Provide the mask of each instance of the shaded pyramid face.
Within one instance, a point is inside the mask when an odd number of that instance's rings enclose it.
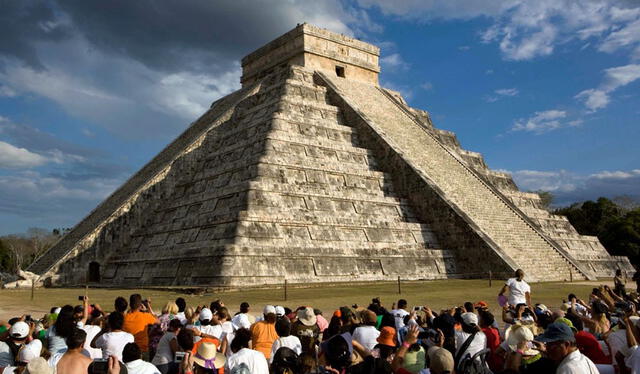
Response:
[[[522,267],[530,280],[592,279],[596,275],[608,275],[616,267],[632,269],[627,259],[610,257],[595,238],[579,236],[567,221],[542,210],[537,196],[518,191],[510,176],[489,170],[479,154],[463,150],[452,133],[433,128],[428,113],[409,107],[398,94],[377,86],[377,47],[304,24],[243,59],[243,89],[213,103],[212,108],[88,216],[29,268],[51,285],[79,285],[87,282],[112,286],[232,286],[281,284],[285,279],[292,282],[325,282],[359,280],[436,279],[455,277],[505,277]]]

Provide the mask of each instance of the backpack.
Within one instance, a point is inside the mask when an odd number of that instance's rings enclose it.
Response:
[[[486,357],[489,352],[490,354],[490,349],[485,349],[478,352],[472,356],[468,355],[460,361],[457,367],[456,372],[460,374],[494,374],[489,368],[486,362]]]

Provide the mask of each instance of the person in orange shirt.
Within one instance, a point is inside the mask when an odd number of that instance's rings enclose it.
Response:
[[[124,315],[124,321],[123,330],[133,335],[135,343],[139,346],[143,354],[148,353],[148,325],[158,323],[158,318],[153,314],[150,299],[143,303],[141,295],[137,294],[133,294],[130,298],[130,306],[131,310]]]
[[[263,311],[264,320],[256,323],[251,326],[252,342],[252,348],[263,353],[266,359],[269,360],[273,343],[278,339],[278,336],[275,329],[275,323],[277,319],[275,312],[275,307],[271,305],[266,305]]]

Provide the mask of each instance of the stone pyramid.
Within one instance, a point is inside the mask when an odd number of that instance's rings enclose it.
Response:
[[[108,286],[237,286],[307,282],[362,281],[467,277],[506,277],[518,268],[524,269],[530,280],[593,279],[598,276],[610,276],[616,268],[632,270],[628,259],[610,256],[595,237],[580,236],[566,219],[547,213],[535,194],[520,192],[509,175],[489,170],[480,154],[462,150],[454,134],[434,128],[427,112],[409,107],[398,93],[378,86],[378,47],[307,24],[302,24],[242,59],[241,89],[213,103],[210,109],[158,155],[89,214],[75,228],[29,267],[48,285],[81,285],[88,282]]]

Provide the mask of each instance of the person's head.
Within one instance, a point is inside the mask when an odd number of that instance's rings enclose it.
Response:
[[[397,308],[400,309],[406,309],[408,304],[406,299],[401,299],[399,300],[398,301]]]
[[[242,302],[240,305],[240,313],[248,313],[250,310],[250,306],[248,302]]]
[[[185,310],[186,306],[186,302],[184,298],[180,297],[178,297],[175,301],[176,306],[177,304],[178,309],[178,313],[186,311]]]
[[[362,321],[364,325],[371,326],[375,326],[377,323],[377,317],[376,313],[370,310],[364,310],[362,314]]]
[[[517,269],[515,273],[515,278],[519,280],[522,280],[524,277],[524,271],[521,269]]]
[[[21,321],[17,321],[11,325],[11,327],[9,330],[9,335],[12,341],[19,343],[24,342],[28,338],[30,330],[30,325],[25,322]]]
[[[351,335],[347,333],[341,335],[337,335],[325,342],[321,343],[321,348],[324,353],[327,364],[340,372],[344,369],[350,366],[352,362],[351,357],[353,349],[351,342]]]
[[[74,320],[77,322],[83,319],[84,311],[84,306],[80,305],[76,305],[74,308],[73,313]]]
[[[616,276],[622,276],[622,272],[621,269],[617,269],[615,273]]]
[[[466,312],[461,314],[461,319],[462,321],[461,326],[463,331],[467,333],[472,333],[477,332],[479,331],[478,322],[478,316],[475,314],[470,312]]]
[[[472,302],[465,302],[463,305],[465,311],[468,312],[474,312],[474,307]]]
[[[224,322],[230,320],[230,314],[227,308],[223,306],[221,308],[220,306],[216,314],[217,317],[220,322]]]
[[[275,352],[271,366],[272,372],[274,374],[288,374],[299,373],[299,358],[297,353],[290,348],[285,346],[281,347]]]
[[[180,331],[180,330],[183,326],[182,322],[177,318],[175,318],[170,321],[169,322],[168,327],[168,331],[173,332],[175,333]]]
[[[108,325],[111,331],[113,331],[122,330],[124,322],[124,316],[122,313],[118,312],[113,312],[109,314],[108,319]]]
[[[429,358],[429,367],[430,373],[435,374],[449,374],[453,373],[454,369],[454,359],[451,353],[444,348],[435,346],[428,349],[427,355]]]
[[[180,330],[176,337],[176,340],[179,346],[185,351],[191,351],[193,347],[194,343],[194,338],[193,331],[190,329],[180,329]]]
[[[137,360],[141,359],[142,356],[141,351],[138,345],[134,342],[133,343],[129,343],[124,346],[122,353],[122,360],[124,363],[128,363]]]
[[[217,351],[217,344],[212,341],[204,341],[197,344],[196,353],[193,357],[194,367],[194,373],[198,374],[203,373],[218,373],[217,369],[223,368],[226,360],[225,356]]]
[[[213,317],[213,314],[210,309],[206,308],[203,308],[200,312],[199,316],[199,320],[201,325],[204,326],[210,325],[211,321]]]
[[[212,301],[210,304],[210,309],[214,312],[215,312],[221,309],[224,305],[220,299],[219,299]]]
[[[82,349],[86,339],[86,332],[79,328],[75,327],[71,332],[71,334],[65,339],[67,346],[68,350]]]
[[[263,310],[263,312],[264,320],[268,323],[275,323],[277,319],[277,317],[275,311],[275,307],[272,305],[266,305]]]
[[[314,354],[307,352],[303,352],[299,357],[299,362],[300,364],[299,369],[301,374],[307,374],[316,372],[317,362],[315,356],[315,352]]]
[[[493,325],[495,321],[495,318],[491,312],[483,310],[479,310],[479,326],[482,328],[487,328]]]
[[[56,335],[65,338],[69,337],[73,330],[76,326],[76,322],[74,318],[74,308],[70,305],[66,305],[62,307],[55,322],[54,327]]]
[[[162,309],[162,314],[176,315],[178,312],[178,307],[176,303],[174,302],[168,301]]]
[[[547,356],[554,362],[559,363],[569,354],[575,350],[575,339],[574,334],[570,327],[566,324],[561,322],[554,322],[548,326],[544,333],[535,339],[546,344]]]
[[[290,335],[291,331],[291,323],[289,319],[285,317],[278,319],[275,324],[275,329],[278,336],[282,337],[286,337]]]
[[[230,345],[231,350],[235,353],[244,348],[248,348],[252,337],[251,333],[249,329],[241,328],[236,331],[235,336]]]
[[[115,299],[114,306],[115,311],[122,313],[125,313],[127,309],[128,305],[128,304],[125,298],[120,296]]]
[[[139,294],[131,294],[129,300],[130,310],[135,311],[141,309],[143,305],[142,300],[142,296]]]
[[[198,316],[198,314],[196,314],[193,308],[194,307],[189,306],[187,307],[186,307],[184,311],[185,317],[186,318],[188,322],[192,323],[193,321],[194,323]]]

